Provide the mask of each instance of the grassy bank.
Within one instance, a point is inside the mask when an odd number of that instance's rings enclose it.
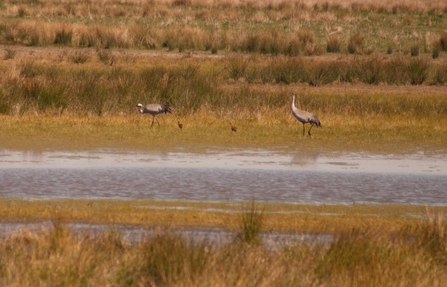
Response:
[[[230,119],[238,128],[237,132],[232,132],[227,119],[199,115],[182,117],[183,129],[179,129],[173,116],[160,117],[161,126],[150,127],[151,119],[140,115],[125,117],[44,117],[38,116],[14,117],[2,116],[1,138],[1,148],[28,150],[84,150],[100,148],[151,150],[172,150],[179,147],[185,148],[192,152],[201,152],[210,148],[258,148],[273,149],[279,152],[297,149],[302,150],[326,152],[353,151],[364,151],[376,153],[410,153],[423,150],[428,153],[444,153],[446,144],[447,121],[445,116],[417,119],[407,116],[384,117],[370,116],[346,119],[342,116],[326,114],[319,115],[324,127],[312,130],[313,137],[302,136],[302,125],[290,116],[288,112],[279,113],[282,118],[265,119],[260,122]],[[328,122],[322,119],[331,118]]]
[[[1,199],[1,219],[8,222],[17,221],[53,220],[53,228],[40,234],[23,231],[0,241],[0,283],[10,286],[36,284],[67,286],[80,285],[105,285],[128,286],[150,285],[165,286],[270,286],[275,285],[300,286],[369,286],[373,284],[392,286],[403,284],[407,286],[441,286],[445,285],[446,231],[442,216],[446,207],[427,208],[413,205],[380,205],[322,206],[299,204],[265,204],[247,205],[231,203],[169,202],[150,201],[56,200],[32,201],[17,199]],[[171,226],[218,226],[235,230],[237,235],[233,243],[213,246],[205,242],[195,243],[178,235],[172,230],[164,229],[138,243],[129,244],[112,226],[109,231],[93,236],[72,233],[64,226],[64,222],[72,222],[155,225],[164,224]],[[331,233],[335,235],[335,241],[319,244],[305,242],[288,245],[272,250],[254,240],[241,236],[242,232],[249,232],[250,226],[257,231],[287,231],[292,232]]]

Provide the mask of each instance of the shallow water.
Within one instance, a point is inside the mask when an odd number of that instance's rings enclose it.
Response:
[[[214,227],[180,227],[168,229],[164,228],[133,225],[123,225],[117,224],[112,226],[107,224],[94,224],[72,223],[63,225],[75,235],[98,236],[111,231],[116,232],[120,235],[123,240],[129,244],[139,243],[158,234],[166,234],[166,232],[177,234],[186,240],[190,240],[197,243],[204,242],[217,246],[224,244],[230,244],[237,239],[237,232],[222,228]],[[269,232],[260,232],[260,239],[265,246],[270,249],[278,249],[286,245],[303,243],[304,242],[314,244],[322,244],[332,242],[336,236],[329,234],[312,234]],[[24,230],[37,234],[50,231],[53,227],[52,222],[47,221],[36,223],[0,223],[0,238],[5,238],[19,234]]]
[[[0,151],[0,196],[38,197],[51,198],[59,197],[88,198],[138,198],[206,200],[254,200],[346,203],[356,202],[387,203],[447,204],[447,157],[443,155],[431,156],[420,154],[399,156],[395,155],[374,155],[359,153],[329,155],[298,153],[275,152],[270,150],[245,150],[215,151],[211,149],[202,153],[174,152],[117,152],[105,150],[98,150],[87,152],[29,152],[5,150]]]

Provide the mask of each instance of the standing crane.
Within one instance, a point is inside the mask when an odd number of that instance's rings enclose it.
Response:
[[[320,121],[316,115],[303,110],[301,110],[295,107],[295,94],[291,92],[291,105],[290,103],[292,113],[295,118],[300,122],[303,124],[303,136],[305,135],[305,126],[304,126],[306,123],[310,123],[311,125],[310,129],[308,131],[308,135],[311,136],[310,132],[313,126],[321,127]]]
[[[170,113],[172,112],[168,104],[149,104],[143,107],[144,106],[140,103],[136,105],[139,109],[140,113],[144,114],[147,113],[151,114],[153,117],[152,123],[151,124],[151,128],[155,119],[160,127],[160,125],[159,122],[156,116],[161,113]]]

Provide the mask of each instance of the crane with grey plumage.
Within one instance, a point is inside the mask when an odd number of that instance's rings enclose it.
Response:
[[[172,112],[168,104],[149,104],[145,106],[144,106],[140,103],[136,105],[138,107],[141,114],[149,113],[150,114],[153,116],[153,121],[152,119],[151,128],[155,119],[160,127],[160,125],[159,122],[156,116],[161,113],[172,113]]]
[[[295,118],[300,122],[303,124],[303,136],[305,135],[305,126],[304,126],[307,122],[308,123],[312,124],[308,131],[308,135],[311,136],[310,132],[312,128],[315,124],[316,127],[321,127],[320,121],[316,115],[300,109],[296,108],[295,103],[295,94],[291,92],[291,105],[290,103],[292,113]]]

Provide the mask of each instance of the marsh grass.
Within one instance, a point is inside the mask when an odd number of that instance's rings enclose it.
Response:
[[[244,213],[250,213],[252,202],[232,202],[164,201],[147,199],[135,200],[68,199],[52,200],[29,200],[21,198],[4,198],[0,200],[2,222],[19,222],[52,221],[56,223],[77,222],[108,224],[126,224],[164,226],[172,227],[185,226],[212,226],[226,228],[237,231],[241,230]],[[272,231],[326,233],[342,234],[351,232],[353,228],[361,226],[370,229],[376,228],[388,233],[394,233],[407,228],[412,232],[419,229],[420,218],[437,218],[431,214],[441,214],[446,212],[446,207],[441,206],[429,207],[429,215],[425,206],[388,204],[380,205],[357,204],[353,205],[317,205],[301,203],[263,203],[255,202],[255,217],[262,226],[262,231]],[[412,214],[408,217],[403,217],[402,214]],[[222,210],[227,212],[216,212],[212,210]],[[326,215],[333,214],[332,218]]]
[[[287,95],[293,89],[304,90],[302,84],[313,86],[331,86],[343,83],[358,83],[378,86],[384,83],[397,86],[410,85],[426,86],[431,84],[444,85],[445,63],[433,63],[425,57],[413,57],[397,56],[387,60],[378,56],[365,58],[353,58],[341,61],[331,59],[312,60],[279,56],[275,57],[248,57],[241,55],[230,56],[219,59],[203,59],[185,58],[180,60],[170,59],[153,63],[147,59],[126,55],[117,55],[102,51],[97,52],[98,58],[90,56],[92,51],[88,49],[69,52],[68,63],[64,60],[67,56],[57,57],[57,61],[63,61],[62,65],[55,65],[51,59],[47,62],[32,57],[22,59],[14,65],[10,63],[3,65],[0,95],[2,111],[8,115],[37,114],[51,113],[56,114],[66,113],[71,116],[100,115],[130,115],[134,110],[135,103],[142,102],[147,103],[154,102],[167,103],[176,108],[176,114],[191,116],[206,110],[208,114],[219,116],[228,115],[239,118],[259,119],[261,112],[280,109],[287,105]],[[371,99],[356,94],[353,87],[347,86],[343,93],[337,92],[331,97],[324,97],[314,94],[312,103],[306,104],[306,108],[321,113],[335,114],[349,112],[352,117],[357,110],[354,104],[362,106],[362,114],[368,113],[372,114],[381,112],[378,108],[383,102],[395,110],[395,114],[406,113],[406,109],[399,108],[398,103],[415,101],[409,98],[376,96]],[[443,115],[445,110],[443,97],[426,97],[426,103],[418,105],[414,111],[422,114]],[[346,98],[352,103],[344,107],[340,104],[346,104]],[[356,99],[366,100],[371,106]],[[423,93],[430,96],[430,89]],[[25,79],[19,79],[17,73]],[[282,84],[295,86],[289,87]]]
[[[70,45],[72,44],[73,32],[72,30],[65,27],[63,27],[58,31],[56,31],[55,35],[54,44],[59,45]]]
[[[439,47],[440,47],[442,51],[447,51],[447,33],[442,33],[439,37]]]
[[[356,32],[351,36],[350,37],[347,45],[347,49],[348,53],[353,54],[362,54],[364,47],[364,37],[360,32]]]
[[[177,284],[185,280],[193,282],[199,278],[205,270],[212,258],[212,247],[205,242],[195,243],[190,240],[184,239],[172,232],[168,231],[164,231],[143,243],[141,247],[142,255],[142,261],[141,268],[137,269],[138,275],[143,277],[146,284],[155,285],[168,285]],[[129,271],[128,276],[134,276]]]
[[[108,50],[99,50],[97,53],[97,55],[100,61],[106,65],[108,65],[113,66],[117,61],[115,56]]]
[[[244,243],[251,245],[256,245],[260,243],[260,233],[263,227],[263,219],[265,207],[258,207],[259,204],[252,200],[249,204],[243,207],[240,218],[240,225],[237,237],[237,239]]]
[[[326,51],[329,53],[336,53],[340,52],[341,49],[340,46],[341,45],[339,36],[337,35],[333,35],[327,38]]]
[[[336,27],[342,43],[347,40],[347,52],[354,54],[368,54],[374,51],[385,51],[387,42],[400,43],[407,47],[413,42],[416,35],[438,34],[445,25],[445,17],[434,17],[445,13],[446,7],[439,2],[407,3],[402,0],[394,0],[393,4],[359,3],[355,0],[320,3],[312,0],[305,3],[298,0],[286,2],[264,1],[260,3],[243,3],[236,1],[192,1],[178,6],[169,1],[127,1],[125,5],[108,0],[97,3],[80,3],[74,4],[50,0],[36,3],[25,2],[18,5],[13,1],[4,2],[5,9],[0,10],[2,17],[0,40],[19,42],[32,45],[49,45],[81,47],[136,49],[167,49],[171,51],[210,51],[214,54],[229,51],[289,56],[322,54],[332,27]],[[333,48],[326,44],[326,53],[340,53],[335,41]],[[360,23],[369,21],[369,25],[360,25],[352,32],[352,20]],[[422,36],[417,41],[420,46],[425,44]],[[370,33],[380,29],[381,33]]]
[[[69,57],[72,62],[76,64],[82,64],[86,62],[87,62],[90,57],[86,52],[82,51],[76,51],[74,54]]]
[[[3,56],[3,60],[7,60],[12,59],[15,57],[16,53],[16,51],[12,49],[6,49],[5,51],[5,55]]]
[[[0,284],[25,286],[34,284],[63,286],[86,285],[107,285],[130,286],[152,285],[161,286],[229,286],[270,286],[275,285],[296,286],[317,286],[326,285],[349,286],[369,286],[373,284],[392,286],[403,284],[407,286],[444,286],[446,281],[445,244],[446,230],[442,212],[446,207],[436,207],[428,213],[425,207],[410,205],[372,205],[338,206],[283,204],[266,204],[263,214],[267,229],[276,230],[293,222],[303,222],[295,226],[294,232],[332,232],[335,237],[334,241],[319,243],[305,242],[280,245],[272,251],[264,242],[254,245],[242,244],[238,241],[213,245],[200,239],[192,240],[184,237],[169,227],[157,228],[154,234],[137,241],[130,241],[111,226],[109,230],[90,234],[71,231],[66,224],[74,220],[68,214],[78,214],[88,209],[105,214],[117,213],[130,219],[141,217],[142,222],[156,216],[163,209],[149,210],[140,207],[147,204],[158,206],[186,205],[197,208],[196,214],[214,224],[210,217],[221,218],[226,215],[239,222],[241,209],[233,203],[201,202],[120,201],[100,200],[25,201],[16,199],[3,199],[0,204],[8,203],[1,210],[3,220],[12,208],[17,212],[34,216],[45,211],[52,220],[52,226],[39,232],[34,232],[23,230],[2,238],[0,242]],[[191,209],[168,209],[171,226],[187,216]],[[199,209],[211,206],[237,211],[217,215]],[[410,211],[425,217],[401,217]],[[90,220],[103,218],[88,213]],[[286,214],[292,210],[299,212],[290,216]],[[327,212],[341,214],[328,217]],[[140,216],[129,212],[134,208]],[[140,215],[152,212],[152,216]],[[232,222],[228,217],[223,222]],[[57,214],[50,210],[58,210]]]

